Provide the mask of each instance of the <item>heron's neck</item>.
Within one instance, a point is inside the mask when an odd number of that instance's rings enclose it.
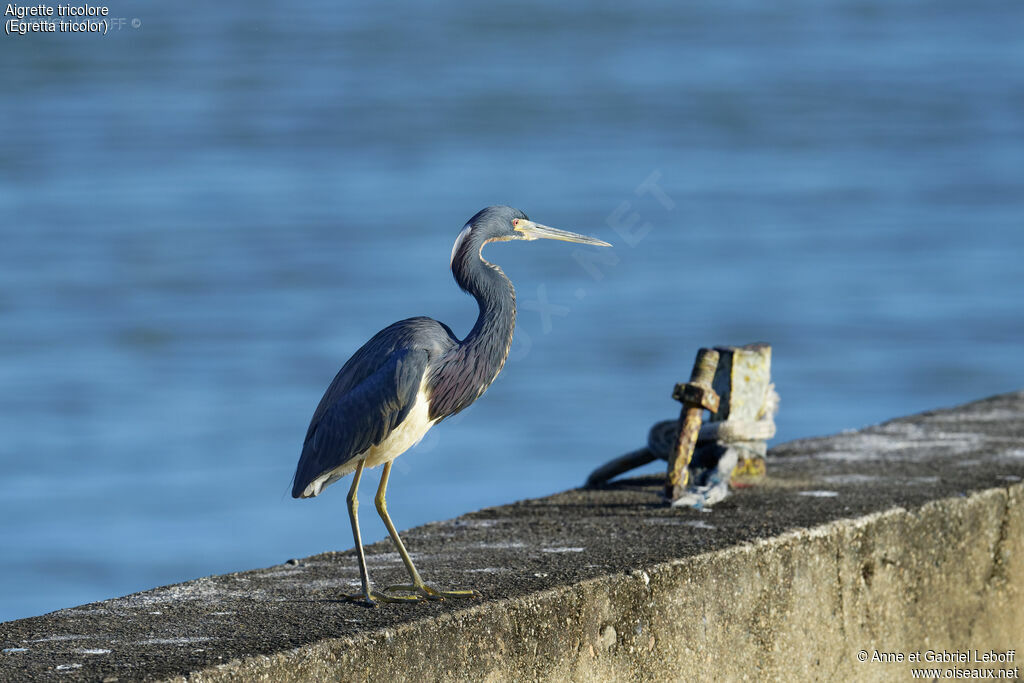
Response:
[[[471,277],[465,278],[456,277],[458,284],[475,298],[479,307],[479,313],[475,325],[460,345],[472,350],[477,357],[493,371],[491,381],[500,371],[507,357],[514,331],[516,319],[516,304],[514,286],[499,267],[484,260],[478,248],[472,250],[472,262],[466,265],[472,272]]]
[[[430,385],[430,418],[437,420],[458,413],[478,398],[495,379],[505,363],[510,347],[516,319],[515,293],[511,282],[498,267],[483,260],[479,253],[482,245],[466,240],[467,244],[456,244],[457,250],[452,262],[452,270],[458,285],[478,301],[479,313],[476,323],[467,336],[450,350],[435,366],[428,381]]]

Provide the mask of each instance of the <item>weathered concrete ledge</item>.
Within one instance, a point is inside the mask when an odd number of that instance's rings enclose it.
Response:
[[[263,680],[721,680],[814,679],[887,680],[909,678],[908,663],[858,662],[858,652],[1016,651],[1015,662],[996,664],[924,664],[948,668],[1020,666],[1024,647],[1024,393],[1015,393],[839,435],[793,442],[773,449],[769,478],[761,485],[740,491],[708,513],[662,507],[657,478],[635,479],[597,491],[575,490],[423,526],[402,534],[426,577],[444,586],[473,585],[485,598],[470,605],[454,601],[368,609],[336,600],[358,577],[352,553],[330,553],[271,568],[203,579],[0,625],[0,680],[258,679]],[[372,576],[381,584],[405,580],[402,564],[386,543],[368,547]]]

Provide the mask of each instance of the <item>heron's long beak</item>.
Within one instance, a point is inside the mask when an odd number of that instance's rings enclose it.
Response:
[[[591,245],[608,247],[613,246],[604,241],[591,237],[542,225],[526,220],[518,220],[514,229],[522,234],[524,239],[528,240],[545,239],[550,239]]]

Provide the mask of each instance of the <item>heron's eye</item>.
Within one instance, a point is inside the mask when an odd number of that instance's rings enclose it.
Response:
[[[519,219],[517,218],[515,219],[513,219],[512,224],[514,228],[518,226],[519,222]]]

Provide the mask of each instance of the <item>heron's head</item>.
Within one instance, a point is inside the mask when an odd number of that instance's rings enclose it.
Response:
[[[498,241],[550,239],[599,246],[612,246],[607,242],[587,236],[542,225],[531,221],[523,211],[507,206],[491,206],[480,211],[469,220],[458,237],[452,251],[452,262],[464,243],[471,242],[482,247],[489,242]]]

